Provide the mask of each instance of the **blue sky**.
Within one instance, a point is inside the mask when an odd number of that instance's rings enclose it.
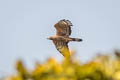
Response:
[[[28,67],[33,65],[36,61],[43,61],[47,59],[49,57],[53,57],[59,60],[63,59],[63,56],[56,50],[54,45],[53,45],[52,41],[47,40],[46,38],[52,35],[55,35],[56,31],[54,27],[53,27],[56,22],[62,19],[66,19],[70,20],[73,24],[71,37],[78,37],[83,39],[83,42],[79,43],[75,42],[71,43],[69,43],[70,49],[74,49],[77,50],[77,56],[80,60],[85,61],[90,59],[94,56],[99,52],[105,52],[103,53],[111,52],[115,49],[120,49],[120,36],[119,38],[120,32],[120,1],[118,0],[1,0],[0,3],[0,56],[0,73],[4,73],[2,72],[9,73],[14,72],[14,66],[16,59],[20,59],[24,60]]]

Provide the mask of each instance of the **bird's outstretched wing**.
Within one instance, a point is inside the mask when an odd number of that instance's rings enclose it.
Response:
[[[53,41],[54,45],[55,43],[56,48],[65,58],[69,58],[70,56],[70,52],[68,47],[68,43],[63,41],[59,41],[61,40],[57,41]]]
[[[57,31],[57,33],[56,34],[60,36],[67,36],[71,35],[71,29],[72,23],[68,20],[62,19],[64,20],[61,20],[57,23],[54,25]]]

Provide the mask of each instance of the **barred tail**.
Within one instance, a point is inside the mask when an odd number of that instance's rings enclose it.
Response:
[[[75,38],[71,38],[73,42],[74,41],[81,42],[82,40],[83,39]]]

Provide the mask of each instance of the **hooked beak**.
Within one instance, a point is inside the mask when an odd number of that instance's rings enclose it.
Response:
[[[51,37],[46,38],[49,40],[53,40],[53,38]]]
[[[52,39],[48,38],[46,39],[50,40]]]

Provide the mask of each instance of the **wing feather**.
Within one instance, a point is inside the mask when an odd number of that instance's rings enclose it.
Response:
[[[56,48],[64,57],[69,58],[70,56],[70,52],[68,46],[68,42],[60,41],[53,41],[54,45],[55,43]]]
[[[55,27],[57,31],[57,35],[62,36],[67,36],[67,37],[71,35],[71,29],[72,23],[68,20],[62,19],[64,20],[60,20],[57,24],[56,22]]]

